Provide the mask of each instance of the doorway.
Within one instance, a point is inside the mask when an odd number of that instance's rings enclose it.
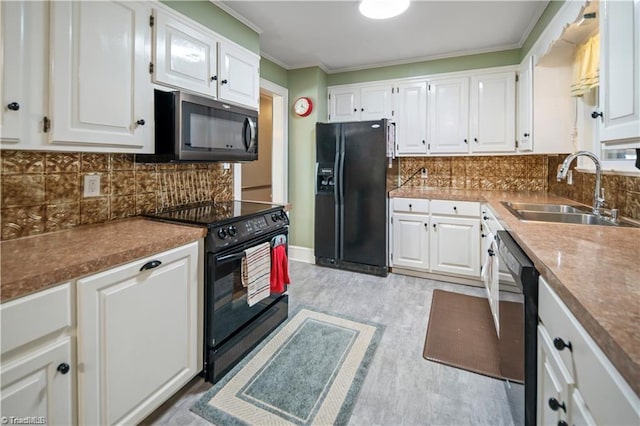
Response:
[[[233,163],[233,170],[234,181],[233,188],[234,200],[261,201],[256,198],[259,191],[254,187],[265,186],[262,191],[264,196],[266,187],[269,184],[271,196],[269,202],[284,204],[288,203],[288,89],[261,78],[260,85],[261,102],[258,127],[259,151],[259,160],[251,163]],[[248,185],[244,184],[244,174],[243,170],[258,162],[263,154],[262,145],[265,138],[269,138],[271,147],[270,152],[271,171],[270,182],[268,177],[261,179],[257,183],[250,181]],[[271,128],[266,130],[262,128],[261,120],[263,115],[271,117],[270,123]],[[270,106],[266,106],[270,112],[263,109],[263,100],[270,100]],[[245,179],[253,179],[248,175]],[[247,194],[242,190],[247,188]]]
[[[248,163],[243,164],[241,174],[241,199],[247,201],[256,201],[273,202],[272,185],[272,157],[273,135],[273,98],[269,95],[265,93],[261,93],[260,98],[260,112],[258,118],[258,160]]]

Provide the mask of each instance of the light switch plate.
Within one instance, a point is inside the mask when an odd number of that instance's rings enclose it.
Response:
[[[95,197],[100,195],[100,174],[88,174],[84,176],[84,191],[83,195],[86,199],[86,197]]]

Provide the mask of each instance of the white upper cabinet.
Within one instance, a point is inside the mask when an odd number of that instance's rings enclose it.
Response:
[[[470,142],[472,152],[515,152],[515,72],[504,72],[472,76],[470,90]]]
[[[357,88],[339,88],[335,89],[329,89],[329,122],[337,122],[356,121],[359,119],[358,106],[360,102],[360,90]]]
[[[48,110],[47,100],[49,55],[47,40],[49,29],[49,2],[24,2],[4,1],[0,4],[1,12],[1,28],[0,33],[2,49],[2,65],[0,69],[1,90],[0,129],[1,147],[9,149],[22,149],[46,143],[47,137],[43,130],[42,121]]]
[[[219,51],[220,62],[218,79],[219,87],[219,99],[241,104],[258,110],[259,102],[259,91],[260,87],[259,66],[260,57],[251,52],[236,45],[221,41]]]
[[[529,56],[521,65],[518,73],[517,92],[518,103],[517,128],[517,137],[518,145],[517,147],[519,151],[533,151],[533,136],[532,132],[533,126],[533,57]]]
[[[600,130],[600,140],[605,141],[622,140],[640,137],[640,71],[639,67],[640,59],[640,0],[620,1],[600,0],[601,55],[600,72],[600,103],[602,116]]]
[[[217,97],[217,48],[218,40],[209,32],[199,31],[193,24],[189,24],[161,10],[154,10],[153,29],[154,33],[153,54],[153,82],[164,84],[178,88],[182,88],[209,96]]]
[[[393,113],[392,106],[392,84],[384,85],[365,85],[354,87],[347,87],[333,88],[329,89],[329,121],[334,122],[356,121],[377,120],[385,118],[392,118]]]
[[[428,141],[430,153],[465,153],[469,151],[468,136],[469,88],[469,77],[431,80],[428,85]]]
[[[93,151],[152,152],[153,102],[153,92],[149,76],[150,49],[149,6],[134,2],[104,2],[51,2],[51,35],[52,69],[50,82],[51,110],[51,143],[90,145]]]
[[[397,144],[397,154],[427,154],[427,148],[426,142],[427,136],[427,81],[408,83],[398,85],[396,140]]]
[[[360,107],[360,120],[364,121],[369,120],[377,120],[392,117],[392,89],[391,85],[375,85],[373,86],[365,86],[361,88],[360,98],[361,102]]]

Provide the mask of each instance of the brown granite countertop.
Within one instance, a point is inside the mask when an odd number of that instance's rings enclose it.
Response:
[[[172,224],[140,218],[132,218],[102,224],[82,226],[68,230],[0,242],[1,259],[0,264],[0,301],[5,302],[59,284],[66,281],[102,271],[106,269],[192,242],[205,237],[207,228]]]
[[[421,198],[487,202],[498,219],[533,261],[540,274],[556,292],[638,395],[640,395],[640,228],[574,225],[557,223],[525,222],[518,220],[499,202],[509,201],[578,204],[574,201],[544,193],[444,189],[440,188],[403,188],[390,191],[390,198]]]

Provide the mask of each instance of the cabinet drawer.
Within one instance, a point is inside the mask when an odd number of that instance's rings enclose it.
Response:
[[[552,343],[556,337],[571,345],[571,351],[567,348],[560,350],[553,348],[560,357],[563,364],[573,377],[573,381],[578,385],[583,399],[597,424],[640,424],[640,401],[628,384],[574,316],[560,299],[544,280],[540,277],[539,294],[539,318],[548,332]]]
[[[429,200],[425,199],[393,198],[393,210],[397,212],[422,213],[429,213]]]
[[[480,217],[480,204],[477,202],[460,201],[438,200],[431,200],[431,213],[436,214],[461,216]]]
[[[2,337],[2,354],[52,333],[72,325],[71,316],[71,283],[66,283],[61,285],[8,302],[0,305],[0,310]]]

